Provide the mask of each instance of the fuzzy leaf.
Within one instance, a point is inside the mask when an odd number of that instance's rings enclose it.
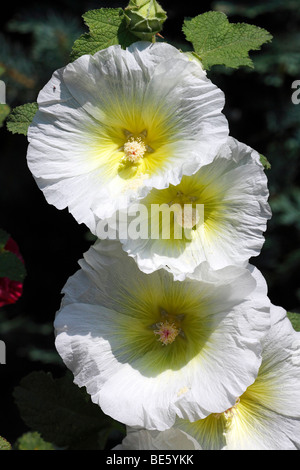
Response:
[[[38,104],[34,102],[35,103],[28,103],[14,108],[7,118],[7,129],[14,134],[16,133],[19,134],[27,135],[28,128],[32,121],[35,114],[38,109]]]
[[[35,432],[27,432],[17,439],[16,443],[14,445],[14,450],[55,450],[55,448],[52,444],[47,442],[43,440],[39,433]]]
[[[71,60],[74,60],[85,54],[94,54],[98,51],[106,48],[110,46],[119,44],[125,48],[137,40],[135,36],[128,30],[123,10],[120,8],[100,8],[102,9],[91,10],[84,14],[83,17],[85,23],[89,28],[89,32],[82,35],[75,41],[71,54]]]
[[[0,450],[11,450],[11,445],[7,440],[0,436]]]
[[[207,69],[214,65],[224,65],[228,67],[235,68],[242,66],[248,66],[253,68],[253,63],[248,54],[250,50],[258,50],[264,43],[269,42],[272,38],[271,34],[264,29],[256,26],[244,23],[230,23],[224,13],[215,11],[210,11],[191,19],[185,19],[183,29],[187,40],[192,43],[195,51],[201,60],[204,68]]]
[[[43,439],[60,447],[67,447],[71,449],[95,449],[99,450],[104,448],[107,437],[112,428],[114,422],[102,412],[98,406],[92,403],[88,394],[73,383],[70,375],[54,380],[51,374],[41,371],[29,373],[14,390],[14,396],[22,418],[29,428],[40,433]]]

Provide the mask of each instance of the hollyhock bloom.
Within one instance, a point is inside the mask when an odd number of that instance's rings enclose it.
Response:
[[[147,273],[164,267],[174,273],[176,279],[181,279],[188,273],[192,273],[198,265],[206,261],[215,269],[220,269],[228,265],[245,266],[250,258],[259,254],[264,241],[263,233],[266,229],[267,221],[271,215],[268,200],[267,178],[257,152],[246,145],[230,137],[212,162],[203,166],[191,176],[184,175],[178,185],[170,185],[163,190],[154,189],[143,199],[139,203],[138,210],[145,215],[139,215],[140,223],[143,230],[140,236],[120,235],[120,229],[118,235],[126,252],[135,259],[140,269]],[[135,219],[128,217],[128,226]]]
[[[271,327],[263,341],[262,363],[255,381],[238,397],[234,406],[221,413],[213,413],[206,418],[192,423],[186,420],[177,419],[172,435],[177,437],[171,441],[164,435],[166,431],[154,434],[146,430],[128,429],[128,434],[119,448],[144,449],[158,448],[164,450],[186,447],[187,450],[194,444],[194,449],[213,450],[300,450],[300,333],[293,329],[284,309],[271,305]]]
[[[183,281],[175,281],[172,274],[163,269],[150,274],[141,272],[132,258],[128,257],[118,241],[97,241],[84,256],[80,263],[81,269],[70,278],[63,289],[64,297],[55,321],[56,347],[67,367],[73,372],[75,383],[86,388],[94,403],[98,404],[106,414],[127,425],[152,429],[165,430],[174,424],[176,416],[194,421],[205,417],[214,411],[220,412],[234,405],[236,398],[255,380],[261,360],[261,341],[269,325],[269,301],[266,294],[265,282],[259,272],[252,267],[246,268],[228,267],[218,271],[211,271],[207,264]]]
[[[206,76],[199,66],[172,46],[164,43],[151,43],[140,41],[123,50],[119,45],[112,46],[93,55],[84,55],[56,72],[38,95],[39,108],[28,131],[29,144],[27,158],[29,167],[48,202],[60,209],[67,207],[79,223],[85,223],[94,234],[96,227],[96,221],[110,216],[114,211],[143,196],[153,187],[162,189],[171,184],[178,184],[183,174],[191,174],[203,164],[210,162],[218,149],[228,136],[228,123],[221,111],[224,105],[224,94]]]
[[[17,281],[11,280],[7,277],[0,277],[0,308],[6,305],[15,303],[21,296],[23,291],[23,283]],[[17,255],[19,259],[23,262],[23,258],[19,250],[17,243],[10,237],[3,249],[13,253]]]

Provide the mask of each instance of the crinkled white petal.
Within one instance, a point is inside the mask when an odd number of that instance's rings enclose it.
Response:
[[[130,426],[137,426],[148,429],[166,430],[173,425],[177,416],[194,421],[215,412],[220,412],[234,405],[236,398],[255,380],[261,361],[261,342],[269,326],[269,304],[262,276],[252,266],[248,269],[233,267],[211,272],[208,266],[203,267],[200,277],[188,278],[184,281],[174,281],[173,276],[164,269],[148,275],[141,272],[134,261],[126,255],[117,241],[97,241],[80,262],[81,269],[70,278],[64,288],[64,299],[55,321],[56,347],[63,360],[74,375],[74,381],[80,386],[85,386],[93,401],[99,405],[105,413]],[[172,344],[161,344],[154,333],[152,326],[157,324],[163,312],[179,316],[184,337],[176,337]]]
[[[214,413],[204,419],[194,422],[177,419],[175,426],[186,432],[196,439],[204,450],[300,450],[300,444],[299,388],[300,382],[300,334],[293,329],[283,308],[271,305],[270,311],[271,325],[269,331],[262,341],[263,345],[262,362],[256,379],[238,399],[235,407],[227,415]],[[264,286],[261,293],[265,290]],[[258,272],[253,274],[257,276]]]
[[[201,450],[201,448],[197,441],[186,433],[178,428],[173,428],[163,431],[151,431],[143,429],[128,428],[126,436],[122,441],[121,445],[113,448],[119,450]]]
[[[85,55],[54,73],[51,79],[39,94],[38,101],[39,108],[28,131],[29,144],[27,158],[29,167],[48,202],[61,209],[67,207],[79,223],[84,223],[95,233],[97,220],[108,217],[115,211],[144,196],[152,187],[165,188],[169,183],[177,184],[183,174],[192,174],[196,169],[212,160],[216,152],[226,139],[228,134],[227,120],[221,111],[224,105],[224,95],[205,75],[202,70],[174,47],[163,43],[152,44],[145,42],[138,42],[124,50],[119,46],[112,46],[93,55]],[[122,148],[126,141],[126,132],[138,134],[146,130],[146,142],[152,150],[135,166],[124,166]]]
[[[130,206],[128,213],[132,212],[134,217],[128,217],[128,231],[111,232],[113,238],[120,238],[124,250],[135,259],[140,269],[147,274],[159,269],[164,268],[172,272],[176,279],[184,279],[185,275],[194,271],[197,266],[206,261],[216,270],[229,265],[245,266],[250,258],[259,254],[264,242],[264,234],[267,222],[271,215],[268,199],[267,177],[259,160],[259,154],[249,147],[230,137],[212,162],[200,168],[195,174],[183,177],[179,185],[162,191],[154,189],[143,199],[139,201],[140,212],[145,214],[141,220],[143,228],[136,236],[132,230],[135,218],[140,217],[139,212],[135,215],[134,206]],[[168,232],[163,233],[158,227],[157,205],[167,210],[162,217],[167,225],[171,219],[168,210],[173,201],[177,204],[189,204],[195,200],[194,204],[203,205],[203,213],[199,212],[199,222],[192,230],[187,226],[184,237],[180,232],[177,239]],[[116,215],[108,222],[112,227],[121,215]],[[109,233],[102,235],[109,239]],[[159,237],[153,234],[159,232]],[[101,239],[101,232],[97,234]],[[184,194],[178,198],[179,193]]]
[[[288,318],[285,310],[281,307],[271,305],[271,327],[270,331],[263,341],[263,362],[255,386],[251,389],[251,393],[256,399],[260,403],[265,407],[275,411],[284,415],[300,419],[300,332],[296,332],[292,326]]]

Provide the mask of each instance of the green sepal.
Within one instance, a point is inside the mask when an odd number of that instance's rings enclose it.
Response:
[[[271,165],[269,161],[267,159],[263,154],[260,154],[260,161],[264,168],[265,169],[271,169]]]

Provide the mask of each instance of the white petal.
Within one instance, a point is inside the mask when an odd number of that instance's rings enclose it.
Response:
[[[258,286],[255,292],[256,282],[249,270],[233,267],[214,272],[202,270],[201,279],[191,278],[181,282],[173,280],[173,276],[164,270],[147,275],[138,270],[135,262],[123,252],[118,241],[100,241],[90,248],[81,262],[81,269],[69,279],[63,291],[65,295],[55,322],[56,336],[56,346],[61,356],[74,375],[75,382],[80,386],[85,386],[93,399],[105,413],[128,425],[163,431],[173,426],[177,415],[191,420],[203,418],[213,412],[220,412],[234,404],[237,397],[255,380],[261,361],[261,341],[269,327],[269,303],[257,274]],[[151,326],[157,324],[162,308],[173,315],[181,314],[184,337],[175,339],[174,346],[159,344]]]
[[[263,360],[255,388],[251,389],[251,393],[259,403],[283,415],[300,419],[300,333],[294,330],[283,308],[271,305],[271,327],[268,334],[263,341]]]
[[[193,273],[197,266],[206,261],[216,270],[231,265],[246,266],[250,258],[259,254],[263,244],[267,221],[271,216],[268,200],[267,179],[257,153],[249,147],[230,137],[213,162],[203,166],[191,176],[184,176],[180,183],[174,188],[170,185],[169,190],[159,191],[154,189],[143,199],[138,202],[150,214],[144,222],[148,227],[148,237],[133,239],[129,231],[125,235],[119,237],[126,252],[135,259],[140,269],[147,274],[163,267],[174,274],[175,279],[184,279],[185,275]],[[173,202],[178,203],[176,192],[184,197],[184,204],[188,203],[190,193],[193,199],[197,198],[196,203],[204,206],[204,221],[185,234],[188,240],[179,235],[177,240],[171,235],[163,235],[162,226],[159,230],[156,206],[169,208]],[[162,216],[167,222],[171,220],[168,212],[164,212]],[[157,236],[152,235],[157,232]]]
[[[165,431],[150,431],[143,429],[140,430],[132,428],[128,428],[126,437],[123,439],[122,444],[119,450],[201,450],[200,446],[194,438],[177,428],[172,428]]]
[[[85,55],[54,73],[51,79],[39,94],[38,100],[39,108],[29,129],[28,165],[38,185],[44,193],[47,201],[60,209],[67,207],[79,223],[85,223],[94,234],[98,220],[107,218],[117,210],[146,195],[152,187],[165,188],[169,183],[178,184],[183,174],[192,174],[199,166],[212,160],[216,152],[226,139],[228,134],[227,120],[221,111],[224,105],[224,95],[205,75],[201,70],[174,47],[162,43],[154,44],[139,42],[124,50],[117,46],[112,46],[91,56]],[[127,168],[124,174],[122,147],[126,141],[125,132],[140,133],[146,129],[150,147],[154,146],[154,152],[149,154],[142,166]]]

